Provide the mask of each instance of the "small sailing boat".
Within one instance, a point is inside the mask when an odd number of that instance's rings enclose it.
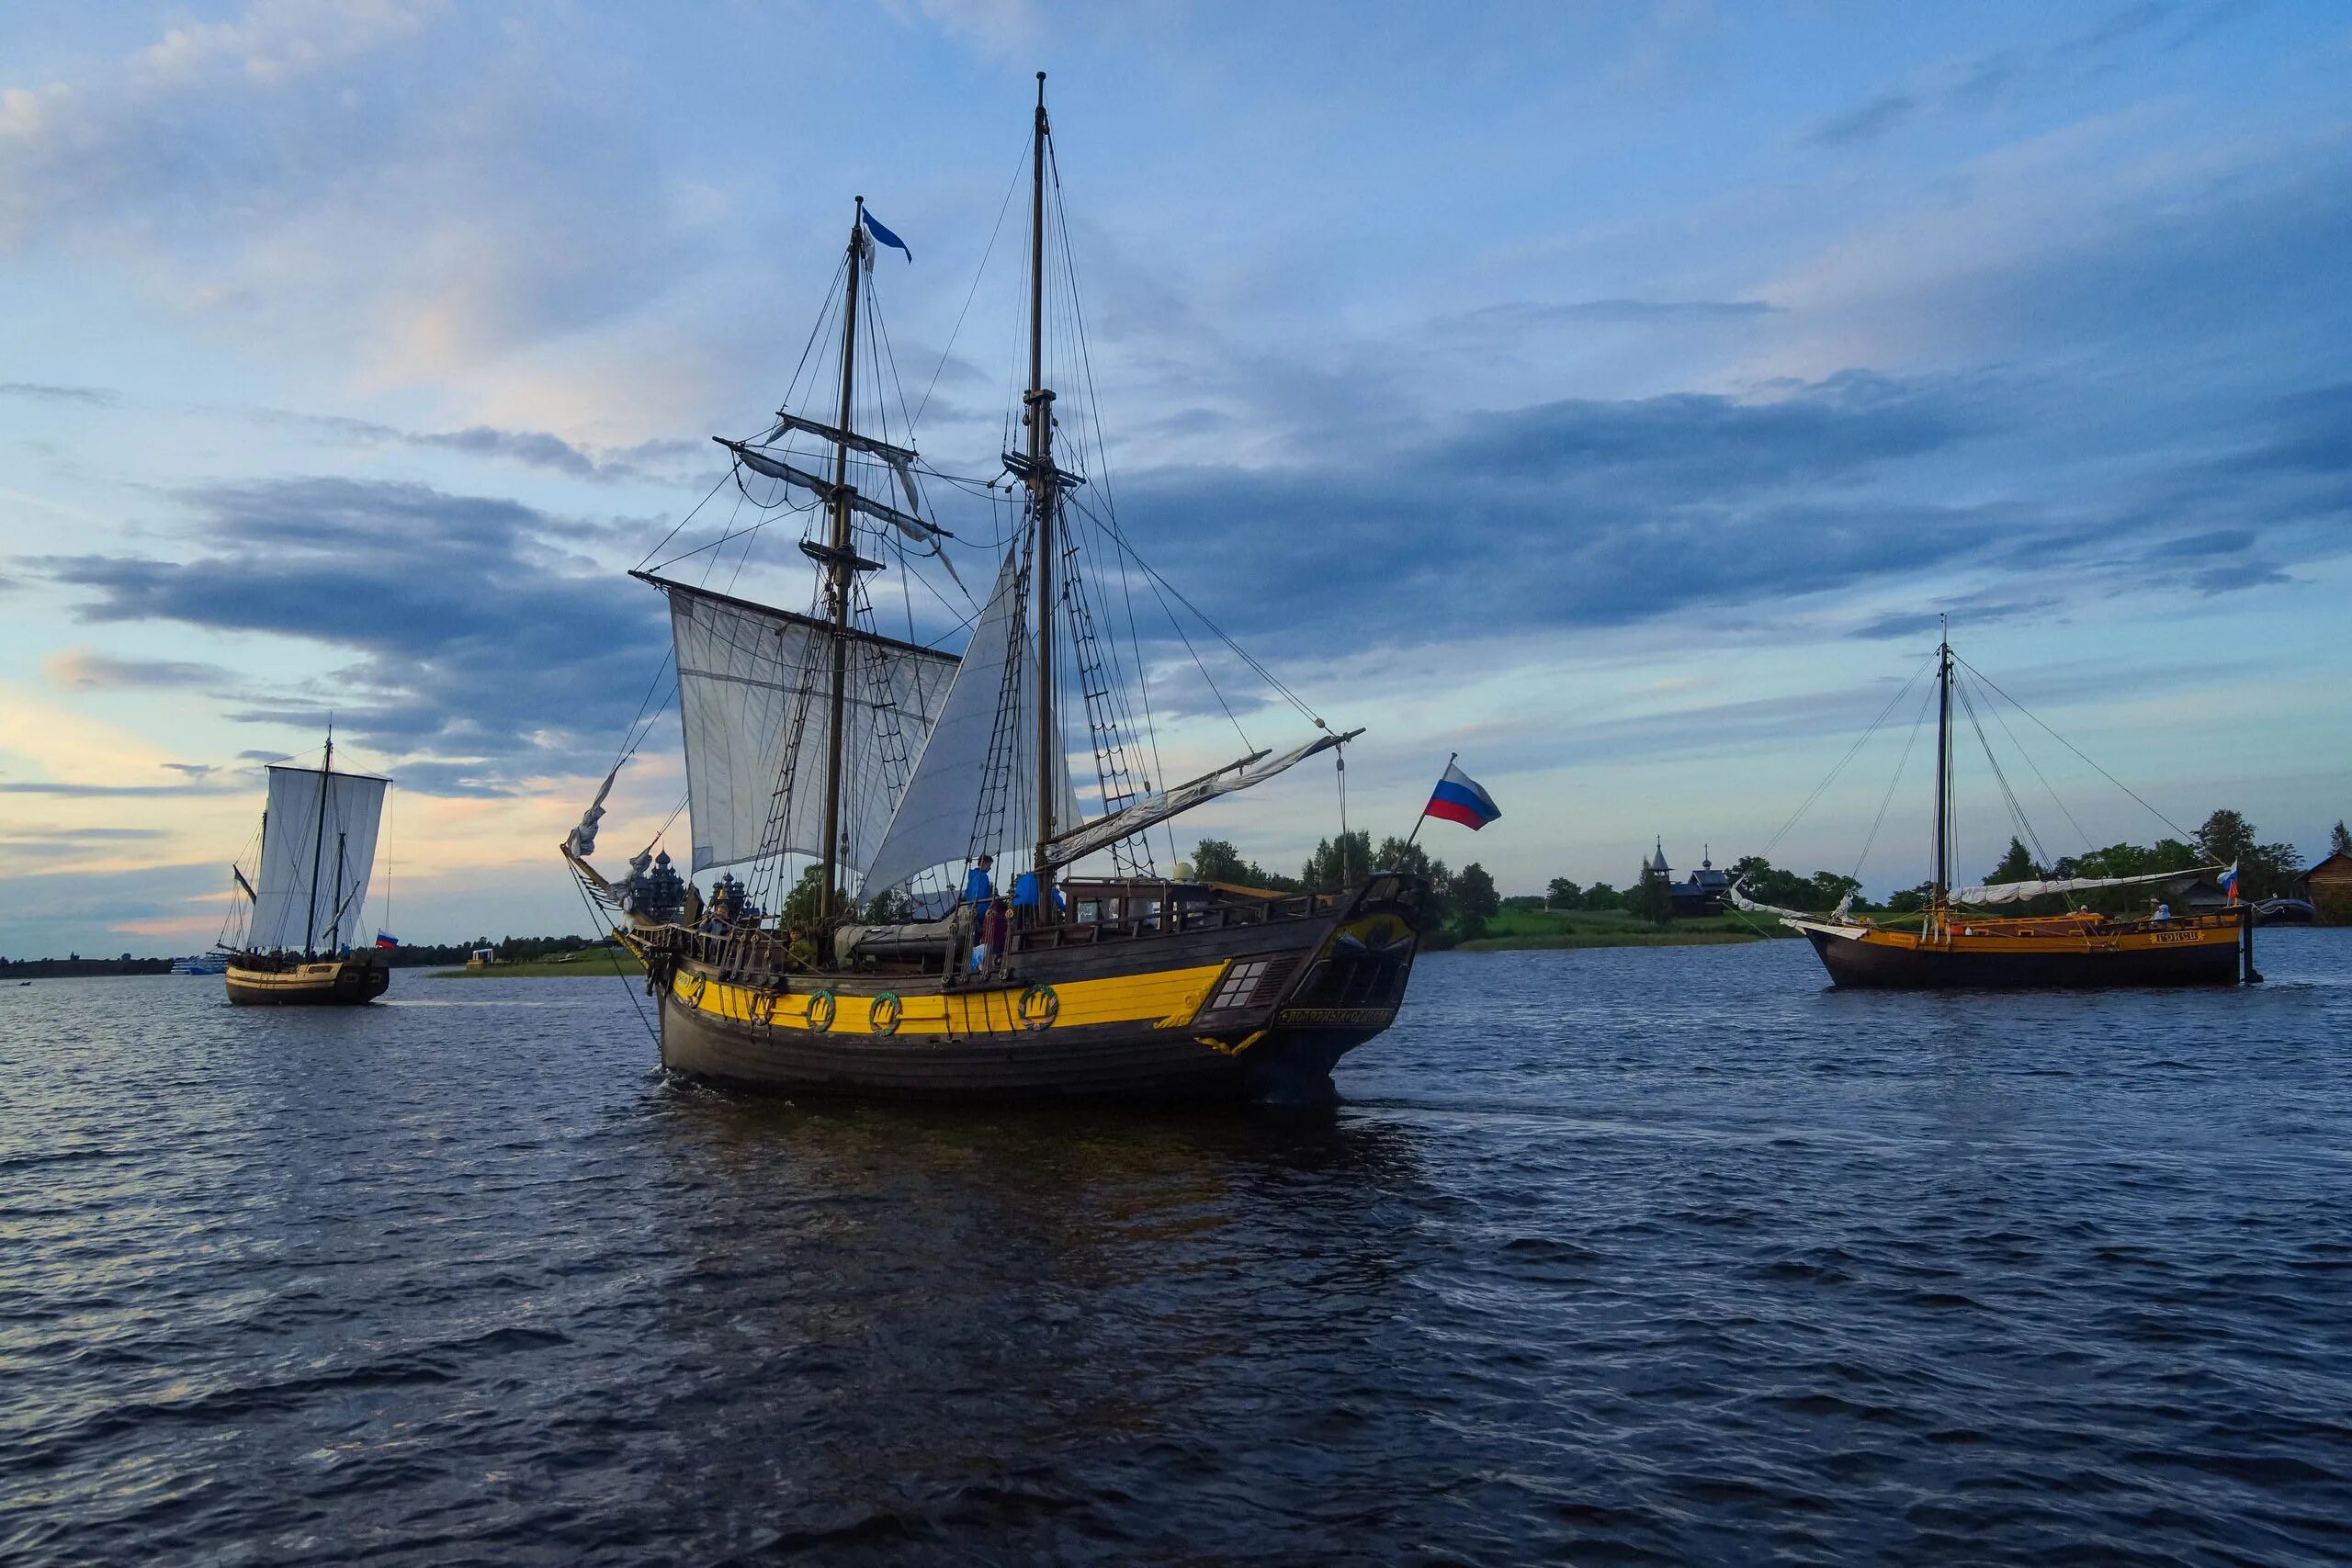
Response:
[[[390,973],[379,952],[345,943],[345,933],[359,929],[374,861],[388,778],[335,771],[331,731],[318,769],[271,765],[253,877],[232,865],[232,879],[244,900],[242,939],[228,946],[224,974],[230,1001],[239,1005],[353,1005],[371,1001],[388,990]]]
[[[1102,499],[1085,500],[1046,378],[1047,287],[1063,288],[1051,339],[1066,347],[1082,329],[1072,271],[1046,253],[1051,146],[1042,73],[1031,134],[1025,389],[1001,472],[982,481],[932,472],[889,429],[888,399],[860,430],[857,373],[888,340],[869,324],[875,243],[904,245],[858,202],[842,269],[838,405],[823,413],[785,411],[754,440],[726,440],[739,490],[758,505],[746,474],[822,510],[823,532],[798,544],[817,570],[810,614],[798,614],[651,572],[634,573],[668,596],[684,739],[694,874],[728,867],[707,903],[641,852],[618,882],[589,865],[612,774],[561,851],[586,892],[616,917],[616,935],[644,960],[664,1066],[686,1076],[758,1089],[881,1095],[1225,1099],[1317,1097],[1342,1054],[1385,1030],[1396,1012],[1417,948],[1427,885],[1412,874],[1380,873],[1339,890],[1281,897],[1184,881],[1152,862],[1147,829],[1354,739],[1314,719],[1319,734],[1280,753],[1265,748],[1177,785],[1152,784],[1136,736],[1135,682],[1097,633],[1109,613],[1102,578],[1146,571]],[[1003,499],[1006,546],[960,656],[877,631],[866,581],[895,558],[898,581],[951,535],[923,511],[922,475]],[[1083,720],[1100,814],[1081,816],[1062,724],[1073,708]]]
[[[1956,657],[1946,635],[1936,652],[1938,723],[1931,879],[1916,930],[1850,913],[1851,894],[1829,915],[1811,914],[1755,902],[1735,883],[1731,899],[1740,908],[1773,914],[1808,939],[1836,986],[1870,988],[2056,988],[2223,985],[2260,980],[2253,964],[2253,907],[2237,901],[2232,878],[2229,907],[2219,912],[2174,913],[2161,904],[2143,918],[2116,918],[2081,907],[2075,895],[2106,888],[2191,882],[2215,866],[2123,876],[2067,877],[2043,874],[2028,879],[1952,888],[1950,880],[1954,853],[1952,719]],[[2030,916],[1980,913],[2045,898],[2063,898],[2071,906],[2064,913]],[[2025,827],[2022,811],[2003,778],[1999,785],[2015,818]]]

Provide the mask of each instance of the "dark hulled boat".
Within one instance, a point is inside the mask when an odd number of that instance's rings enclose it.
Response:
[[[1954,837],[1951,808],[1953,651],[1946,639],[1937,649],[1938,735],[1933,831],[1933,874],[1917,927],[1889,925],[1840,909],[1826,917],[1774,908],[1748,900],[1736,885],[1732,897],[1742,908],[1775,913],[1809,941],[1835,985],[1855,988],[1992,989],[2217,986],[2260,979],[2253,962],[2253,908],[2233,901],[2224,911],[2120,919],[2077,907],[2061,914],[2028,916],[1982,912],[2032,900],[2060,898],[2104,888],[2186,882],[2195,871],[2110,877],[2047,876],[1953,889],[1949,883]]]
[[[244,897],[243,932],[226,955],[225,981],[230,1002],[239,1005],[354,1005],[371,1001],[387,991],[390,975],[380,953],[368,946],[353,951],[345,935],[357,928],[366,904],[388,778],[334,771],[332,734],[318,769],[272,765],[253,878],[232,866],[235,886]]]
[[[1080,536],[1141,567],[1113,516],[1073,497],[1087,481],[1057,449],[1056,394],[1046,383],[1046,286],[1071,276],[1046,254],[1051,145],[1041,77],[1032,136],[1026,389],[1019,399],[1022,439],[1002,456],[1008,544],[960,657],[875,630],[865,580],[894,558],[902,576],[952,536],[923,511],[918,453],[856,417],[861,307],[870,313],[874,244],[899,243],[858,205],[842,271],[838,403],[830,419],[785,410],[760,437],[726,442],[746,496],[750,474],[821,507],[826,531],[799,544],[819,570],[816,600],[806,615],[644,572],[670,600],[695,872],[731,867],[707,908],[673,904],[647,873],[653,845],[615,883],[588,864],[611,777],[562,851],[585,889],[620,918],[616,933],[645,960],[665,1067],[702,1079],[757,1089],[893,1096],[1222,1100],[1319,1097],[1341,1055],[1387,1028],[1400,1004],[1419,942],[1426,885],[1409,874],[1376,874],[1347,890],[1283,896],[1190,882],[1156,869],[1145,833],[1181,812],[1265,780],[1354,737],[1329,729],[1280,754],[1262,750],[1181,784],[1155,786],[1144,769],[1128,684],[1098,632],[1107,606]],[[1081,716],[1099,811],[1080,813],[1061,721]],[[1020,869],[1010,906],[982,867]]]

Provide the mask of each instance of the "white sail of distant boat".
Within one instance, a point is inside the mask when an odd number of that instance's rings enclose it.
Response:
[[[272,765],[269,774],[266,825],[246,945],[263,951],[328,951],[352,939],[366,902],[388,780],[379,776]]]

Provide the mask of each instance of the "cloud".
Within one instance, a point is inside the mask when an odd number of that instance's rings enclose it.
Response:
[[[1982,553],[2004,536],[2007,516],[2000,507],[1945,505],[1862,492],[1907,460],[1945,454],[2000,426],[1985,390],[1964,383],[1906,383],[1855,374],[1745,398],[1695,393],[1617,401],[1566,400],[1472,418],[1385,454],[1348,453],[1341,463],[1285,468],[1152,470],[1121,481],[1122,514],[1156,565],[1215,561],[1220,618],[1288,637],[1344,622],[1360,639],[1443,640],[1467,632],[1616,625],[1829,589]]]
[[[220,683],[234,679],[227,670],[209,663],[122,658],[103,653],[85,646],[55,650],[41,660],[43,672],[55,684],[69,690],[90,691],[185,687]]]
[[[0,782],[0,794],[46,796],[68,799],[94,799],[184,796],[223,793],[226,786],[209,785],[195,783],[181,784],[104,784],[83,783],[36,782]]]
[[[1450,335],[1466,333],[1506,338],[1557,325],[1587,323],[1642,324],[1668,322],[1751,320],[1777,312],[1778,307],[1761,299],[1650,299],[1618,298],[1553,303],[1507,302],[1434,319],[1426,329],[1429,333]]]
[[[1837,148],[1875,140],[1914,118],[1918,108],[1918,100],[1907,92],[1884,92],[1823,123],[1804,139],[1810,145]]]
[[[2233,4],[2211,5],[2185,17],[2177,6],[2147,0],[2121,7],[2088,27],[2036,49],[2008,48],[1941,61],[1911,73],[1903,85],[1883,89],[1852,107],[1820,122],[1802,138],[1804,145],[1832,150],[1849,149],[1878,140],[1925,116],[1985,107],[2014,92],[2036,91],[2045,96],[2063,85],[2111,70],[2132,41],[2158,33],[2165,22],[2178,17],[2183,24],[2157,47],[2175,48],[2233,18],[2245,7]]]
[[[0,395],[49,402],[109,407],[119,403],[119,395],[111,389],[85,387],[18,382],[0,383]]]
[[[331,675],[282,683],[283,697],[231,713],[235,719],[316,728],[332,716],[339,732],[384,755],[405,759],[403,784],[435,793],[503,793],[530,774],[602,769],[664,647],[659,599],[619,575],[571,575],[553,565],[574,525],[515,502],[446,493],[420,484],[314,478],[202,489],[187,497],[201,516],[198,554],[180,559],[107,555],[48,558],[30,563],[59,584],[89,593],[77,614],[92,623],[157,621],[298,638],[356,655],[356,661]]]

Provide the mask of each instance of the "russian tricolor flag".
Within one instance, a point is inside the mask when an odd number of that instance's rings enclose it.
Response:
[[[1476,830],[1497,819],[1501,814],[1485,789],[1451,762],[1425,808],[1424,815],[1455,822]]]
[[[391,949],[400,946],[397,938],[379,929],[374,943],[378,949]]]
[[[2239,865],[2234,861],[2222,874],[2222,885],[2226,897],[2233,902],[2239,900]]]

